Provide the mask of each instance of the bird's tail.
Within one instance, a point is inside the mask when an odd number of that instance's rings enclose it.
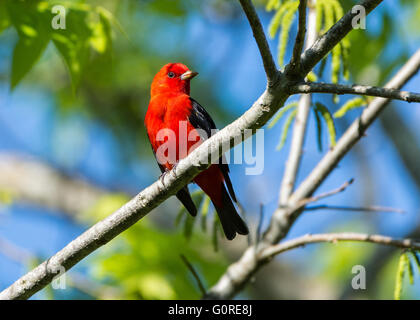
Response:
[[[235,239],[236,233],[243,235],[247,235],[249,232],[248,228],[246,224],[242,219],[237,212],[227,191],[224,185],[222,187],[222,206],[217,206],[213,203],[215,208],[217,212],[225,234],[226,238],[229,240]]]

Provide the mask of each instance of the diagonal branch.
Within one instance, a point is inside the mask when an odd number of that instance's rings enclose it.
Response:
[[[354,179],[352,178],[344,183],[343,185],[338,188],[322,194],[304,199],[303,199],[299,202],[299,206],[303,207],[310,203],[316,202],[322,199],[333,196],[346,190],[348,186],[350,186],[354,181]]]
[[[420,242],[412,239],[396,239],[391,237],[380,235],[371,235],[359,233],[352,233],[342,233],[310,234],[280,243],[267,248],[261,252],[261,259],[269,259],[281,253],[309,244],[327,242],[335,243],[341,241],[364,242],[392,246],[398,248],[420,250]]]
[[[369,96],[380,97],[398,100],[402,100],[408,102],[416,102],[420,103],[420,94],[406,91],[402,91],[391,88],[384,88],[372,86],[358,85],[349,85],[335,84],[321,83],[303,82],[290,87],[289,89],[291,94],[312,93],[328,93],[341,95],[344,94],[352,94]]]
[[[263,62],[264,67],[269,83],[274,82],[278,73],[276,66],[269,47],[268,42],[259,18],[253,5],[251,0],[240,0],[240,3],[248,19],[250,25],[252,29],[254,37],[258,46]]]

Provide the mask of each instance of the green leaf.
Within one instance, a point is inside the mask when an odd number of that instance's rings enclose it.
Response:
[[[45,50],[51,38],[49,22],[47,13],[39,8],[36,2],[7,1],[6,4],[9,18],[18,33],[19,38],[14,48],[12,57],[11,78],[11,89],[14,89],[40,58],[42,54]]]
[[[332,83],[338,83],[341,67],[341,47],[339,46],[335,46],[332,51],[331,56],[332,54],[332,68],[331,79]]]
[[[420,258],[418,254],[419,254],[418,250],[417,252],[412,250],[410,252],[414,260],[415,261],[418,268],[419,273],[420,271]]]
[[[297,108],[295,108],[289,115],[283,127],[281,138],[279,143],[277,147],[276,148],[278,151],[282,149],[286,141],[287,136],[292,123],[297,113]]]
[[[184,221],[184,235],[187,240],[188,240],[191,238],[193,230],[193,228],[195,220],[190,214],[186,213],[186,218]]]
[[[7,7],[6,1],[0,1],[0,34],[11,25],[11,23]]]
[[[317,75],[312,71],[308,73],[307,77],[306,77],[308,81],[312,82],[316,82],[318,79]]]
[[[61,56],[64,60],[70,74],[72,82],[73,90],[76,90],[80,82],[82,71],[87,63],[89,55],[89,47],[86,42],[79,42],[78,40],[74,40],[74,41],[70,38],[63,36],[57,33],[53,33],[53,40],[54,44]]]
[[[321,119],[317,110],[315,109],[317,108],[313,108],[313,111],[315,116],[317,133],[317,143],[319,152],[322,152],[323,148],[322,143],[322,126]]]
[[[316,32],[319,33],[320,33],[322,26],[324,12],[323,9],[323,5],[322,0],[318,0],[315,4],[316,16]]]
[[[362,97],[356,97],[356,98],[348,100],[341,108],[334,113],[334,118],[338,118],[342,117],[350,110],[361,107],[367,104],[367,102],[366,98]]]
[[[328,56],[332,56],[331,65],[331,81],[334,83],[338,83],[340,74],[342,71],[343,78],[347,80],[349,79],[348,61],[350,44],[349,38],[345,37],[339,44],[334,47],[327,57],[322,60],[322,64],[320,68],[320,77],[325,67],[326,59]],[[344,14],[343,8],[338,0],[319,0],[316,2],[317,26],[317,32],[323,33],[330,29]]]
[[[325,32],[329,30],[334,24],[334,11],[332,6],[330,5],[329,1],[323,0],[321,2],[323,6],[324,18],[324,25],[323,32]]]
[[[269,0],[266,6],[266,11],[270,11],[279,9],[281,5],[281,0]]]
[[[89,60],[91,41],[94,32],[91,27],[86,23],[89,16],[89,12],[85,10],[85,8],[80,9],[76,8],[72,8],[66,15],[66,30],[54,30],[52,38],[54,44],[68,68],[71,78],[73,90],[75,91],[80,82],[82,73]]]
[[[214,214],[213,224],[212,235],[212,242],[214,250],[215,251],[217,252],[218,250],[218,235],[220,226],[220,222],[217,214]]]
[[[286,50],[290,32],[290,29],[294,19],[296,11],[297,11],[299,5],[299,1],[295,1],[290,3],[290,8],[284,15],[281,24],[281,30],[278,49],[278,61],[280,66],[284,66],[284,58]]]
[[[400,255],[396,277],[394,293],[394,299],[396,300],[400,300],[402,291],[403,282],[405,271],[407,264],[407,257],[404,253]]]
[[[331,114],[329,110],[324,105],[319,102],[318,101],[315,105],[317,110],[319,111],[327,126],[329,135],[330,143],[331,147],[335,146],[336,142],[336,131],[333,119]]]
[[[282,21],[282,19],[285,13],[293,6],[293,2],[286,2],[280,6],[270,22],[268,29],[269,37],[274,38],[279,28]]]
[[[407,253],[405,253],[406,258],[407,262],[407,268],[409,279],[410,284],[413,285],[414,283],[414,271],[412,263]]]
[[[319,77],[322,77],[324,73],[325,69],[327,63],[328,55],[326,56],[322,59],[320,64],[318,73]]]
[[[11,89],[14,89],[23,78],[31,69],[34,65],[40,58],[42,54],[46,48],[48,43],[50,39],[46,37],[38,36],[31,38],[19,38],[19,39],[13,51],[12,61],[11,78]]]
[[[297,101],[294,101],[280,109],[277,114],[270,122],[268,125],[268,129],[271,129],[282,117],[286,112],[293,108],[297,107],[298,103]]]
[[[107,50],[107,45],[108,47],[107,40],[108,40],[106,35],[105,34],[104,26],[102,22],[99,22],[92,25],[92,31],[93,29],[92,35],[89,41],[92,48],[99,53],[102,54]]]

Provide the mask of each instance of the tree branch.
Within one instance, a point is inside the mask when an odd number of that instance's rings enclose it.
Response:
[[[301,66],[300,58],[304,44],[306,31],[306,14],[307,4],[308,0],[300,0],[298,11],[299,11],[298,30],[294,45],[292,58],[291,61],[291,67],[294,69],[299,70]]]
[[[352,21],[358,13],[354,13],[350,10],[322,36],[307,50],[303,54],[301,58],[302,66],[302,77],[311,71],[320,60],[325,56],[353,29],[352,25]],[[380,4],[384,0],[362,0],[357,4],[364,7],[367,15]]]
[[[318,205],[309,207],[305,207],[304,211],[306,212],[310,211],[323,210],[336,210],[345,211],[366,212],[383,212],[400,213],[404,213],[404,210],[398,209],[399,208],[385,207],[378,206],[360,207],[338,206],[331,205],[327,205],[323,204],[325,205]]]
[[[286,204],[289,197],[293,190],[300,165],[304,141],[306,134],[307,124],[311,103],[311,95],[301,95],[298,106],[298,110],[293,128],[292,139],[291,145],[280,189],[279,200],[279,206]],[[309,8],[308,27],[309,31],[307,35],[307,49],[315,42],[317,36],[316,29],[316,12],[313,5]],[[301,33],[303,32],[301,27],[299,27]],[[298,35],[296,41],[300,40]],[[302,7],[302,1],[299,6]],[[300,13],[300,19],[302,16]],[[293,78],[293,73],[291,75]]]
[[[299,202],[299,206],[303,207],[310,203],[318,201],[321,199],[327,198],[342,192],[346,190],[347,187],[351,185],[354,181],[354,179],[350,179],[350,180],[346,182],[341,186],[338,188],[322,194],[316,196],[303,199]]]
[[[355,120],[349,128],[339,140],[335,147],[328,152],[304,181],[300,185],[296,191],[290,196],[289,201],[284,208],[279,207],[274,213],[268,228],[263,236],[263,240],[258,247],[255,246],[249,247],[238,261],[230,265],[225,273],[212,288],[209,289],[205,298],[216,299],[227,299],[232,297],[243,288],[252,276],[269,261],[259,259],[259,252],[276,243],[286,236],[291,226],[303,209],[303,208],[297,204],[305,198],[309,198],[358,140],[362,137],[364,132],[379,115],[382,110],[386,107],[390,100],[385,98],[376,98],[364,110],[359,118]],[[400,88],[412,78],[420,68],[420,51],[419,49],[399,71],[386,86],[389,88]]]
[[[380,235],[371,235],[359,233],[328,233],[326,234],[316,234],[310,235],[310,234],[280,243],[267,248],[261,252],[261,259],[269,259],[281,253],[291,250],[295,248],[302,247],[308,244],[327,242],[335,243],[341,241],[365,242],[370,243],[392,246],[398,248],[420,250],[420,242],[410,239],[395,239],[391,237]]]
[[[391,99],[400,100],[408,102],[416,102],[420,103],[420,94],[406,91],[402,91],[390,88],[384,88],[372,86],[356,85],[329,84],[327,83],[316,83],[307,82],[303,83],[300,83],[290,87],[289,94],[308,93],[328,93],[341,95],[344,94],[352,94],[368,96],[388,98]]]
[[[279,72],[277,69],[269,47],[268,42],[259,18],[253,5],[251,0],[240,0],[240,3],[248,19],[250,25],[252,29],[254,37],[258,46],[263,62],[264,67],[267,77],[269,84],[275,81],[277,76]]]

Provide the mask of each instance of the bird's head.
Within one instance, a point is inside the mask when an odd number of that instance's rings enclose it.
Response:
[[[197,72],[191,71],[188,67],[181,63],[169,63],[162,67],[158,73],[154,77],[151,88],[151,96],[167,92],[180,93],[184,93],[189,94],[190,90],[190,80],[198,74]]]

